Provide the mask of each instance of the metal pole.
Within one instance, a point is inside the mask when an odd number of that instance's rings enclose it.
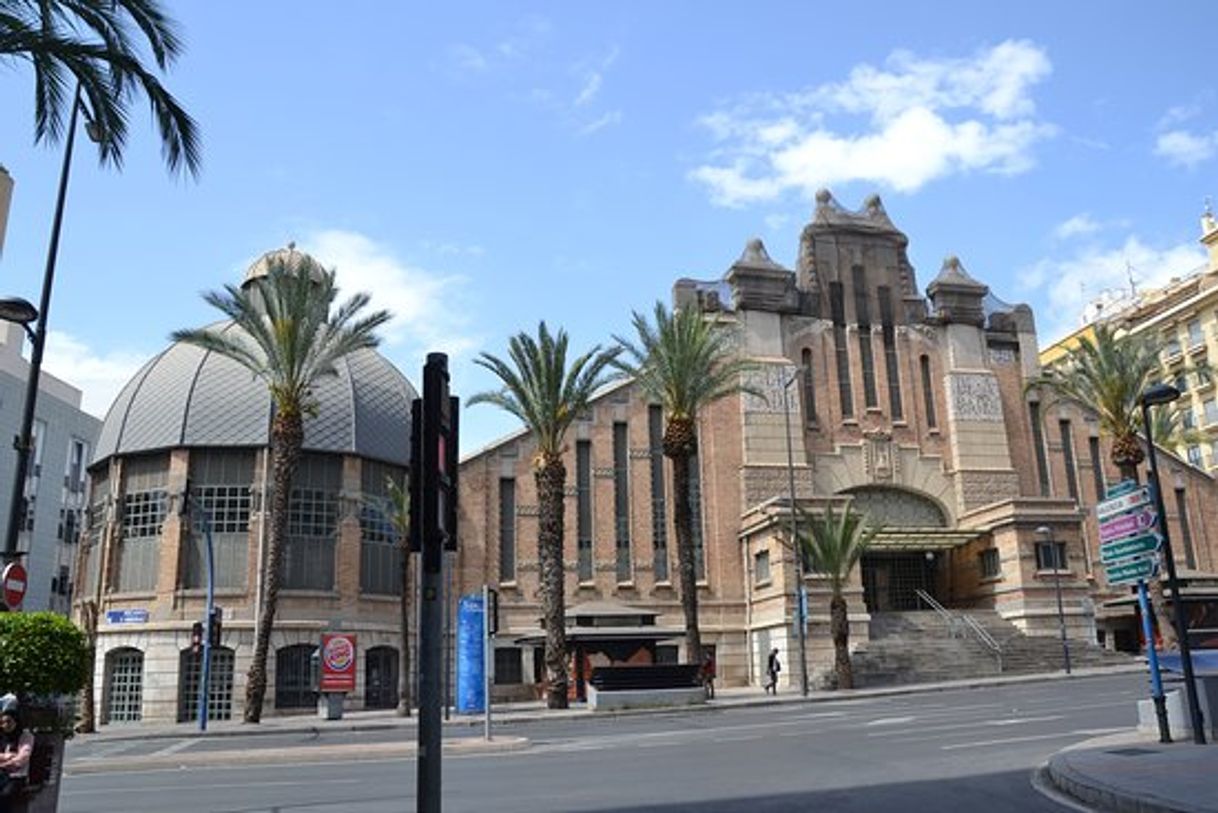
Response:
[[[797,536],[796,519],[796,503],[793,454],[791,435],[790,410],[788,392],[789,386],[800,372],[801,368],[796,370],[784,384],[783,393],[789,493],[789,526],[797,573],[796,602],[797,631],[800,668],[801,695],[806,697],[809,693],[806,651],[806,610],[804,596],[804,580],[803,553]]]
[[[446,567],[444,579],[444,666],[443,689],[444,721],[451,720],[451,710],[453,703],[452,685],[453,681],[453,651],[455,644],[452,627],[453,619],[452,582],[453,569],[446,553],[444,557]]]
[[[1138,601],[1141,613],[1143,632],[1147,642],[1147,654],[1151,682],[1152,698],[1157,719],[1161,743],[1171,743],[1172,740],[1155,643],[1154,628],[1147,593],[1145,581],[1140,579],[1137,584]]]
[[[32,338],[31,358],[26,390],[21,430],[14,444],[18,455],[3,557],[6,562],[18,558],[18,538],[24,513],[22,509],[32,443],[31,438],[46,332],[51,293],[55,270],[79,109],[81,105],[81,88],[77,82],[69,119],[63,159],[38,311],[37,323]]]
[[[1060,582],[1060,571],[1065,563],[1061,560],[1065,558],[1065,546],[1062,542],[1061,554],[1058,553],[1057,543],[1049,539],[1054,561],[1054,582],[1059,623],[1059,628],[1063,653],[1064,668],[1067,675],[1071,674],[1071,664]]]
[[[484,716],[484,737],[486,741],[491,741],[492,737],[491,706],[491,673],[493,661],[492,652],[492,637],[490,631],[490,608],[489,585],[484,585],[482,590],[483,606],[483,660]]]
[[[210,515],[198,501],[192,501],[199,510],[203,522],[206,544],[207,566],[207,580],[206,603],[201,671],[198,701],[199,714],[198,721],[200,731],[206,731],[208,718],[211,657],[211,645],[214,605],[214,551]],[[192,500],[188,493],[185,499]]]
[[[1184,614],[1184,601],[1179,586],[1169,532],[1169,526],[1160,484],[1155,445],[1149,431],[1150,423],[1149,404],[1142,398],[1143,427],[1147,427],[1147,448],[1153,492],[1162,536],[1162,556],[1167,568],[1168,583],[1171,588],[1174,623],[1178,639],[1194,743],[1201,745],[1206,744],[1204,721],[1198,698],[1188,635],[1187,621]]]

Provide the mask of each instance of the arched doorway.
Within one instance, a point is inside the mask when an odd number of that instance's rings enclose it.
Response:
[[[216,721],[231,720],[233,715],[233,692],[235,659],[234,650],[224,647],[218,647],[211,650],[211,662],[209,675],[208,706],[208,720]],[[197,719],[202,665],[202,654],[186,649],[181,651],[179,662],[179,685],[178,722],[187,722]]]
[[[396,708],[399,698],[398,685],[399,659],[398,649],[390,646],[379,646],[368,649],[365,655],[365,708]]]
[[[889,547],[880,542],[862,557],[861,566],[865,602],[870,612],[902,611],[926,609],[919,597],[920,591],[938,599],[943,581],[942,557],[933,541],[936,533],[949,527],[945,511],[930,497],[908,490],[889,487],[867,486],[845,491],[852,499],[852,508],[866,516],[868,524],[881,526],[887,531],[900,531],[906,541],[899,547]],[[918,531],[924,531],[925,544],[918,544]]]
[[[144,654],[141,650],[130,647],[123,647],[110,651],[106,656],[105,687],[103,717],[106,723],[137,722],[142,719],[142,691]]]
[[[299,709],[313,707],[317,701],[312,678],[312,662],[317,646],[313,644],[297,644],[279,648],[276,653],[275,709]]]

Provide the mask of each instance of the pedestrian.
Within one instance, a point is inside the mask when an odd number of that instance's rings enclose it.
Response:
[[[778,675],[781,670],[781,664],[779,658],[779,652],[778,648],[773,648],[769,655],[766,669],[768,677],[768,681],[765,687],[767,693],[777,694],[777,685]]]
[[[12,802],[26,786],[28,777],[29,765],[34,745],[34,736],[20,725],[18,698],[11,694],[7,694],[0,698],[0,813],[9,813],[13,809]]]
[[[714,683],[716,675],[716,664],[713,651],[707,649],[704,654],[704,658],[702,668],[702,676],[706,694],[708,699],[714,699],[715,694]]]

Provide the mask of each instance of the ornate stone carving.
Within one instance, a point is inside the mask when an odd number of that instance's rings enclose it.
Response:
[[[900,458],[898,449],[893,442],[891,433],[885,430],[870,430],[864,432],[864,469],[873,482],[891,482],[899,472]]]
[[[1003,422],[1003,416],[997,379],[992,373],[969,373],[953,372],[948,375],[950,384],[949,401],[952,417],[958,420],[994,422]]]
[[[960,480],[960,496],[963,510],[969,510],[1019,496],[1018,474],[1013,471],[981,472],[967,471],[958,473]]]
[[[744,374],[745,384],[761,395],[746,392],[743,396],[745,412],[783,415],[784,411],[784,384],[796,370],[795,365],[785,365],[769,364],[752,370]],[[791,407],[794,414],[792,420],[793,425],[798,421],[798,402],[792,397]]]
[[[989,347],[989,357],[992,364],[1012,364],[1016,363],[1017,358],[1015,350],[1009,347]]]
[[[524,505],[522,504],[517,506],[517,510],[516,512],[518,517],[532,517],[539,516],[539,506],[535,505]]]

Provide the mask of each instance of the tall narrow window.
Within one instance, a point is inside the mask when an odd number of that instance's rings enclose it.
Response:
[[[1062,419],[1058,421],[1061,435],[1062,452],[1066,475],[1067,487],[1069,496],[1077,501],[1079,500],[1079,493],[1071,428],[1071,421]]]
[[[1097,501],[1104,499],[1106,492],[1106,488],[1103,470],[1103,463],[1101,453],[1100,442],[1098,436],[1090,436],[1088,440],[1088,445],[1095,488]]]
[[[613,426],[614,496],[615,533],[616,547],[616,574],[618,583],[629,583],[632,579],[629,498],[628,457],[628,425],[623,422],[615,422]]]
[[[878,290],[886,373],[889,395],[891,417],[895,420],[903,419],[903,411],[898,360],[895,339],[895,331],[891,293],[889,286],[880,286]]]
[[[805,422],[813,426],[816,422],[816,406],[812,351],[804,348],[801,355],[802,369],[802,384],[805,415]]]
[[[1186,565],[1189,569],[1196,569],[1196,561],[1187,509],[1185,487],[1176,487],[1175,492],[1176,504],[1181,532],[1181,536],[1184,548]]]
[[[861,266],[855,266],[852,270],[852,277],[861,365],[863,381],[865,406],[868,409],[878,408],[878,398],[875,372],[871,341],[871,329],[869,301],[864,270]]]
[[[699,461],[697,453],[688,457],[688,476],[690,488],[690,509],[692,521],[692,539],[694,554],[695,578],[699,581],[704,581],[706,577],[702,512],[702,504]]]
[[[591,442],[587,440],[577,440],[576,445],[577,534],[577,562],[578,578],[580,582],[591,582],[594,578],[592,499]]]
[[[927,426],[932,429],[937,427],[937,419],[935,407],[935,394],[932,385],[932,380],[930,360],[928,356],[924,354],[920,356],[920,370]]]
[[[651,405],[648,409],[649,435],[649,455],[651,487],[651,512],[653,541],[654,575],[656,583],[669,581],[666,510],[663,456],[663,440],[664,424],[662,408],[658,405]]]
[[[829,288],[831,315],[832,319],[840,406],[843,418],[851,418],[854,413],[853,395],[851,387],[844,308],[843,288],[841,282],[830,282]]]
[[[1039,402],[1029,402],[1029,413],[1038,473],[1039,489],[1042,497],[1050,497],[1050,484],[1047,457],[1045,447]]]
[[[514,582],[516,578],[516,483],[514,478],[500,478],[499,483],[499,530],[500,582]]]

